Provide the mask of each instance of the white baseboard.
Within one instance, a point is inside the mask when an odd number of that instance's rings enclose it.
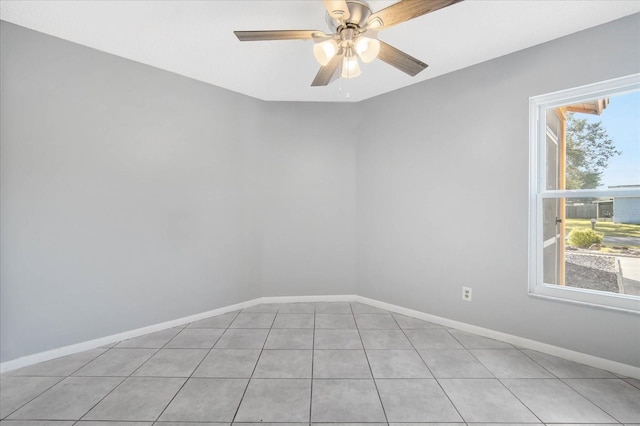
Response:
[[[358,296],[354,295],[326,295],[324,296],[298,296],[264,297],[254,299],[205,312],[165,322],[103,337],[29,355],[12,360],[0,363],[0,374],[38,363],[111,344],[143,335],[175,327],[214,316],[264,303],[324,302],[347,301],[355,301]]]
[[[359,301],[360,296],[354,295],[321,295],[319,296],[287,296],[265,297],[260,298],[261,303],[294,303],[317,302],[352,302]]]
[[[501,341],[520,347],[533,350],[615,373],[630,378],[640,379],[640,368],[528,339],[477,326],[409,309],[399,306],[356,295],[325,295],[323,296],[297,296],[263,297],[189,316],[145,327],[30,355],[6,362],[0,364],[0,373],[6,372],[41,362],[91,349],[154,332],[178,326],[244,308],[264,303],[336,302],[359,302],[400,314]]]
[[[571,350],[548,344],[469,324],[433,315],[364,297],[358,296],[356,301],[393,312],[415,318],[431,322],[448,327],[508,343],[522,348],[529,349],[576,362],[631,378],[640,379],[640,368],[633,366]]]
[[[262,303],[260,298],[258,298],[236,304],[193,315],[140,328],[99,338],[46,351],[29,355],[12,360],[0,363],[0,373],[6,372],[49,360],[108,345],[124,340],[175,327],[192,322],[244,308],[253,306]]]

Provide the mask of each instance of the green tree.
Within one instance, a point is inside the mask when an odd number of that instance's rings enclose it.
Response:
[[[622,154],[622,152],[617,150],[614,143],[609,137],[601,122],[589,123],[584,118],[575,118],[573,113],[568,113],[566,124],[566,189],[594,189],[600,186],[602,173],[606,168],[611,157]]]

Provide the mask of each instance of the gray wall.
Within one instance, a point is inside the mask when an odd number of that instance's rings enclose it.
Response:
[[[331,294],[357,294],[638,366],[640,320],[634,316],[527,297],[528,96],[638,72],[638,15],[353,105],[266,103],[2,22],[1,26],[1,154],[0,361],[6,361],[29,354],[205,311],[260,296]],[[461,301],[461,285],[474,287],[474,302]],[[472,219],[460,213],[468,202],[478,206]],[[327,130],[327,123],[342,123],[344,137]]]
[[[326,132],[315,131],[322,120],[339,121],[345,108],[334,108],[328,113],[324,104],[296,105],[260,102],[251,98],[2,22],[1,28],[1,146],[0,361],[6,360],[218,308],[268,294],[355,293],[355,141],[326,138]]]
[[[262,247],[261,252],[261,296],[275,296],[355,294],[356,286],[355,252],[356,248],[355,234],[356,202],[355,139],[350,138],[350,128],[357,125],[351,105],[308,103],[282,103],[270,102],[265,104],[264,118],[266,131],[262,136],[261,208]],[[344,125],[345,135],[337,135],[332,125]]]
[[[24,355],[165,321],[250,299],[257,295],[256,238],[251,231],[251,202],[247,189],[249,168],[244,165],[255,145],[256,125],[245,119],[255,114],[260,104],[255,100],[2,22],[1,169],[2,208],[1,213],[1,359],[5,361]]]
[[[528,97],[640,72],[640,14],[617,21],[484,63],[361,103],[362,112],[376,117],[363,129],[357,152],[358,294],[441,316],[633,365],[640,366],[640,316],[533,298],[527,296],[528,177]],[[473,287],[473,301],[469,303],[461,299],[461,286]],[[472,215],[468,213],[467,204],[476,206]]]

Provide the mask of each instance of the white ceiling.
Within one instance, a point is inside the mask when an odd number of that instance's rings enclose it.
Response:
[[[640,11],[640,1],[636,0],[468,0],[379,32],[379,38],[431,65],[415,77],[410,77],[379,60],[362,66],[362,76],[351,80],[340,79],[325,87],[309,87],[319,68],[312,54],[312,41],[239,42],[232,30],[301,29],[328,31],[323,4],[320,0],[150,1],[50,1],[0,0],[0,19],[64,39],[264,100],[291,101],[359,101],[560,37]],[[369,1],[374,12],[396,1]]]

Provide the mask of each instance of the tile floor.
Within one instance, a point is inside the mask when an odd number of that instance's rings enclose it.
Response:
[[[6,373],[0,379],[0,416],[3,426],[59,425],[100,426],[144,425],[173,426],[178,422],[198,422],[224,424],[277,423],[301,424],[318,423],[348,423],[389,424],[399,423],[494,424],[640,424],[640,381],[620,378],[614,374],[496,341],[356,303],[314,303],[264,304],[148,335]]]

